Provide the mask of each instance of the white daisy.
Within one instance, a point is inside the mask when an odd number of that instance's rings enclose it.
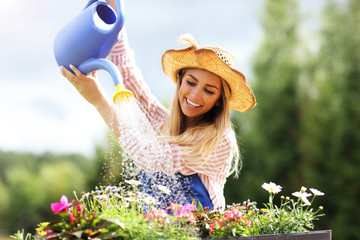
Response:
[[[166,194],[170,195],[171,191],[172,190],[169,190],[166,186],[162,185],[157,185],[161,192]]]
[[[270,193],[272,193],[276,194],[280,192],[282,188],[280,185],[276,185],[275,183],[271,182],[269,183],[265,183],[262,185],[262,189],[263,188]]]
[[[311,194],[306,192],[299,191],[301,192],[296,192],[292,193],[293,196],[298,197],[303,201],[305,205],[311,205],[310,201],[306,198],[309,197],[313,194]]]
[[[310,191],[316,196],[323,196],[324,194],[324,193],[316,189],[312,188],[310,188]]]
[[[132,186],[136,186],[141,185],[141,182],[137,180],[132,179],[130,180],[126,180],[124,181]]]

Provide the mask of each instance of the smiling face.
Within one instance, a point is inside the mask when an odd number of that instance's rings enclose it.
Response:
[[[215,74],[205,70],[199,69],[188,69],[184,75],[182,79],[181,85],[179,91],[179,102],[181,109],[183,113],[186,117],[186,125],[190,125],[192,123],[197,119],[212,109],[219,99],[221,95],[222,90],[222,86],[220,77]]]

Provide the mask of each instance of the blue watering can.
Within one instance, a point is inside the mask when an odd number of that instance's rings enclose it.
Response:
[[[115,0],[116,4],[116,12],[105,2],[94,0],[90,0],[82,12],[59,31],[54,40],[54,53],[58,65],[66,67],[71,71],[69,65],[71,64],[78,68],[82,73],[87,74],[99,69],[103,69],[110,73],[116,88],[116,93],[113,99],[115,103],[120,100],[132,97],[133,93],[121,87],[120,82],[121,76],[116,66],[106,58],[115,44],[118,42],[120,33],[124,23],[123,5],[121,0]]]

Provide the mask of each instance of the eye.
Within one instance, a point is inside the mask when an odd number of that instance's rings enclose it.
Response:
[[[185,81],[187,82],[187,84],[191,86],[195,86],[196,84],[193,82],[189,80]]]
[[[215,94],[214,93],[213,91],[206,89],[205,88],[205,92],[211,95]]]

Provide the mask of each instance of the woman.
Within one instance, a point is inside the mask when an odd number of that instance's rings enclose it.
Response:
[[[128,45],[125,29],[123,29],[121,39],[114,47],[108,58],[117,65],[122,75],[125,87],[133,92],[137,100],[141,103],[154,131],[158,133],[158,139],[157,144],[142,138],[141,134],[123,120],[121,115],[117,114],[117,108],[105,95],[96,78],[95,72],[89,76],[84,75],[72,65],[73,74],[65,68],[61,67],[62,74],[71,82],[85,99],[95,106],[124,149],[132,158],[136,164],[142,171],[143,190],[159,199],[162,203],[159,207],[166,208],[170,202],[187,203],[194,201],[200,202],[203,207],[216,208],[225,208],[225,201],[223,192],[226,179],[233,171],[237,174],[240,162],[235,134],[231,127],[229,115],[230,110],[245,112],[255,106],[256,101],[251,89],[242,73],[233,68],[235,59],[229,52],[217,47],[200,47],[190,35],[183,35],[181,41],[190,46],[184,49],[166,51],[162,57],[162,64],[164,72],[177,85],[170,112],[152,95],[139,70],[136,66],[133,54]],[[169,196],[165,194],[158,194],[161,190],[153,186],[161,184],[168,186],[172,192]],[[177,191],[171,186],[180,185]]]

